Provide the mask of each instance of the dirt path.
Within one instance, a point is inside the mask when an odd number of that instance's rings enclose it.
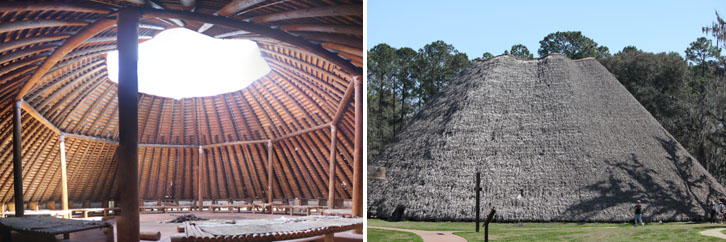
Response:
[[[717,229],[712,229],[701,231],[700,234],[702,235],[720,238],[722,239],[726,239],[726,234],[722,233],[721,231],[725,229],[726,229],[726,228],[715,228]]]
[[[367,228],[381,229],[386,230],[392,230],[406,232],[414,233],[422,238],[424,242],[436,242],[440,241],[455,242],[467,242],[467,240],[459,236],[453,234],[454,231],[431,231],[413,230],[396,228],[382,227],[371,226],[367,226]]]

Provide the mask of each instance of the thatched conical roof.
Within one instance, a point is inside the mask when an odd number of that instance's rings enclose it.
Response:
[[[638,199],[644,203],[644,216],[648,221],[701,220],[707,212],[708,201],[723,195],[726,191],[637,101],[599,62],[593,59],[571,60],[560,55],[552,55],[541,59],[528,61],[502,56],[486,61],[476,60],[417,115],[404,130],[388,145],[377,159],[369,161],[368,197],[369,215],[387,218],[398,205],[406,206],[404,218],[415,220],[474,220],[474,178],[477,171],[482,173],[482,211],[486,212],[490,206],[496,207],[498,221],[626,221],[632,218],[632,207]]]

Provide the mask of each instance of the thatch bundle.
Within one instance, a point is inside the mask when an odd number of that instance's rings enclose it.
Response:
[[[616,222],[631,220],[636,199],[643,202],[645,220],[681,221],[706,219],[709,201],[723,195],[726,191],[637,101],[600,63],[593,59],[571,60],[560,55],[552,55],[538,60],[526,61],[504,56],[485,61],[475,61],[418,114],[402,132],[388,145],[378,158],[369,162],[368,197],[369,214],[384,218],[389,217],[398,204],[406,207],[404,218],[415,220],[474,220],[474,178],[476,172],[482,172],[482,212],[496,206],[498,221],[601,221]]]

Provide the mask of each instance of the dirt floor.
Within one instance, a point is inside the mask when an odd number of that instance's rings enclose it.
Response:
[[[176,227],[182,224],[174,223],[165,223],[165,221],[173,219],[181,215],[191,214],[189,213],[160,213],[150,214],[140,214],[140,227],[142,232],[147,231],[152,232],[161,231],[161,237],[160,241],[166,242],[170,241],[170,236],[176,232]],[[226,213],[222,212],[212,213],[208,211],[201,212],[195,211],[190,213],[198,217],[204,218],[227,219],[239,218],[248,219],[261,219],[270,218],[291,217],[288,215],[277,214],[273,215],[266,214],[236,213]],[[100,229],[94,229],[92,230],[73,233],[69,236],[71,241],[107,241],[108,236]],[[351,231],[347,231],[335,234],[335,241],[348,242],[346,241],[355,242],[363,241],[363,234],[356,234]],[[20,234],[13,233],[12,237],[14,242],[29,241],[37,241],[33,238],[29,238]],[[285,240],[289,242],[316,241],[324,241],[323,236],[319,236],[296,240]],[[61,235],[57,236],[58,241],[63,241]],[[95,218],[97,221],[101,218]]]

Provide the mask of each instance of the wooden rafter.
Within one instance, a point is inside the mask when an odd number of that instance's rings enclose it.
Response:
[[[51,67],[57,63],[69,53],[77,46],[98,33],[114,25],[116,21],[113,19],[102,18],[94,23],[89,25],[72,37],[65,41],[63,45],[55,50],[53,53],[33,74],[16,96],[16,100],[20,100],[36,83]]]
[[[255,17],[249,20],[255,23],[261,23],[281,21],[303,18],[305,18],[335,16],[362,16],[363,12],[363,6],[358,4],[352,5],[345,5],[327,6],[314,8],[302,9],[276,13]]]

